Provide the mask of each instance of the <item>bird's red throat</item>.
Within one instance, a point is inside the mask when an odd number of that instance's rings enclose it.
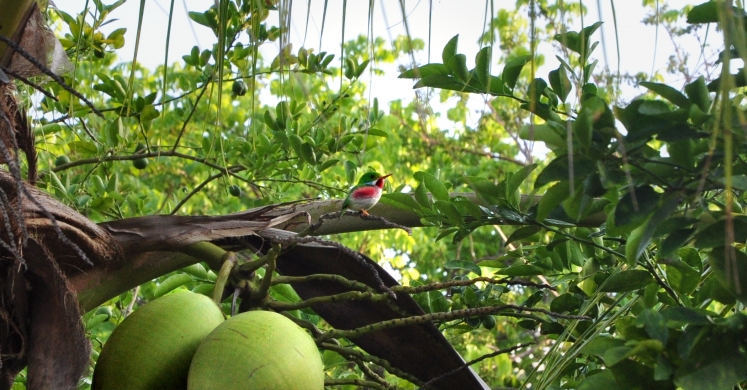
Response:
[[[374,198],[381,192],[381,187],[367,186],[366,187],[362,187],[358,189],[353,192],[352,196],[357,199],[366,198]]]

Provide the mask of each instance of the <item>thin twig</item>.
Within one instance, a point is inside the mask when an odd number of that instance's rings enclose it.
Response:
[[[593,318],[587,316],[569,315],[553,312],[545,309],[514,305],[500,305],[496,306],[489,306],[457,310],[446,312],[433,313],[424,315],[393,319],[379,322],[350,330],[333,330],[316,339],[317,345],[331,338],[354,338],[366,334],[383,330],[405,326],[414,325],[436,321],[447,321],[467,317],[487,315],[505,315],[510,313],[500,313],[505,310],[512,310],[542,313],[555,318],[590,321]]]
[[[547,284],[543,284],[517,280],[512,280],[508,278],[500,279],[485,277],[476,277],[476,278],[465,280],[455,280],[447,282],[439,282],[431,283],[415,287],[409,286],[396,286],[391,289],[397,293],[401,292],[409,294],[415,294],[430,291],[440,290],[452,287],[456,287],[472,285],[478,282],[482,282],[494,284],[516,285],[549,289],[554,291],[556,288]]]
[[[388,295],[383,293],[379,294],[370,292],[348,291],[348,292],[311,298],[302,301],[289,303],[290,302],[272,301],[267,304],[269,308],[275,311],[288,311],[309,308],[315,305],[345,301],[362,301],[379,302],[388,300]]]
[[[387,389],[374,381],[370,381],[358,379],[337,379],[325,378],[324,383],[325,387],[329,386],[352,385],[358,386],[360,388],[371,388],[377,390],[383,390]]]
[[[386,380],[374,372],[369,367],[364,364],[366,363],[359,359],[353,358],[351,360],[355,363],[364,374],[365,376],[369,378],[375,382],[380,384],[383,387],[387,389],[394,389],[397,388],[386,381]]]
[[[373,292],[373,291],[368,285],[356,281],[350,280],[340,275],[334,274],[311,274],[313,275],[301,276],[276,276],[273,280],[272,285],[281,284],[291,284],[304,283],[312,281],[329,281],[338,283],[343,286],[356,291]]]
[[[346,347],[336,344],[331,344],[332,339],[318,345],[320,349],[333,351],[347,358],[353,357],[357,359],[375,364],[383,368],[394,375],[407,380],[417,385],[424,383],[414,376],[392,366],[387,360],[371,355],[366,354],[359,350]]]
[[[180,201],[174,208],[170,214],[174,215],[178,212],[181,207],[192,197],[202,190],[205,186],[214,180],[215,180],[230,173],[226,169],[218,173],[213,175],[209,177],[197,186]],[[234,171],[238,171],[241,169],[235,169],[240,167],[232,167]]]

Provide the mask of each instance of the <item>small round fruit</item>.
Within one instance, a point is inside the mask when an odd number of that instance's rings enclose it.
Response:
[[[494,316],[490,315],[486,315],[479,318],[484,328],[489,330],[495,328],[496,326],[496,320]]]
[[[133,160],[133,165],[136,169],[140,170],[145,169],[148,165],[149,164],[148,159],[144,158],[139,158],[141,159],[137,159]]]
[[[60,155],[62,156],[57,157],[55,161],[55,166],[59,166],[65,164],[70,163],[71,161],[69,157],[65,155]]]
[[[242,190],[241,192],[241,188],[237,185],[233,185],[229,186],[229,192],[232,196],[237,197],[241,196]]]
[[[242,80],[238,80],[233,83],[232,88],[232,93],[237,96],[244,96],[248,91],[248,89],[245,83]]]
[[[231,318],[216,328],[200,345],[190,367],[188,385],[188,390],[216,389],[324,389],[324,370],[320,355],[312,338],[300,327],[282,315],[267,311],[249,311]]]
[[[478,317],[467,317],[466,320],[466,322],[470,327],[475,328],[479,327],[481,323],[480,318]]]
[[[203,295],[187,292],[167,295],[152,301],[131,314],[114,330],[104,346],[94,370],[92,389],[165,389],[186,388],[189,367],[193,356],[201,341],[224,320],[223,313],[211,299]]]

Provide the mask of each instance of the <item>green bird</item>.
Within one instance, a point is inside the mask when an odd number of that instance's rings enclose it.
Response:
[[[382,175],[374,171],[365,173],[360,179],[357,185],[351,188],[342,205],[341,211],[338,220],[342,217],[346,210],[360,210],[364,215],[368,215],[368,210],[375,206],[381,197],[383,190],[384,180],[392,174]]]

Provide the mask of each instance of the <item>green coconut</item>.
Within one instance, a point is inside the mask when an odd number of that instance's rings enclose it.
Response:
[[[296,389],[311,390],[324,388],[324,372],[321,357],[313,340],[304,330],[287,318],[277,313],[266,311],[250,311],[231,318],[216,328],[200,345],[193,359],[189,372],[188,390],[217,389],[251,389],[255,390],[268,389]]]
[[[150,302],[130,315],[114,330],[103,348],[94,370],[92,389],[183,389],[187,387],[187,380],[190,363],[201,341],[212,331],[224,321],[224,316],[219,307],[207,296],[188,292],[167,295]]]

